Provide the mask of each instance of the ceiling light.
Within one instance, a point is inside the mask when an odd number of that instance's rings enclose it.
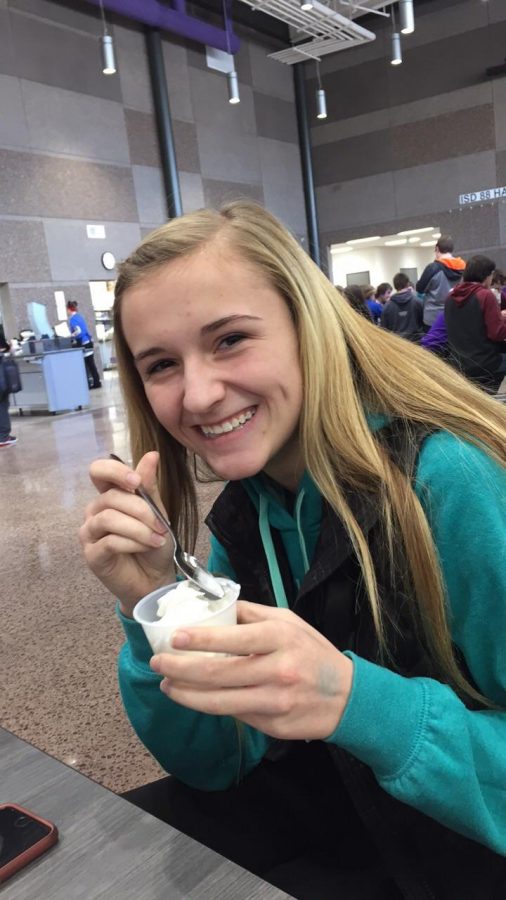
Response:
[[[400,30],[402,34],[410,34],[414,32],[415,28],[413,0],[399,0],[399,8]]]
[[[354,251],[354,247],[349,246],[338,246],[334,247],[331,247],[331,253],[341,253],[350,252]]]
[[[240,102],[240,98],[238,78],[235,69],[227,73],[227,77],[229,97],[229,104],[237,104]]]
[[[312,0],[301,0],[300,5],[300,9],[304,11],[309,11],[313,9],[313,4]]]
[[[434,245],[433,239],[432,241],[428,241],[422,242],[420,244],[421,247],[429,247],[427,246],[433,247]]]
[[[320,72],[320,63],[318,59],[316,63],[317,72],[317,76],[318,86],[316,92],[317,116],[318,119],[326,119],[327,117],[326,98],[324,89],[322,88]]]
[[[100,38],[101,47],[102,61],[103,69],[102,67],[103,74],[108,75],[115,74],[116,70],[113,40],[109,34],[105,34]]]
[[[371,236],[373,237],[368,237],[359,239],[349,240],[351,241],[346,241],[347,244],[357,244],[369,242],[373,241],[377,241],[381,240],[381,236]]]
[[[400,34],[394,31],[391,36],[391,65],[400,65],[402,62],[402,54],[401,41]]]
[[[324,89],[317,89],[316,93],[317,105],[317,119],[323,119],[327,118],[326,100],[325,93]]]
[[[408,243],[414,243],[420,241],[420,237],[416,236],[413,236],[408,238]]]
[[[395,240],[385,241],[385,246],[397,246],[404,245],[408,242],[407,241],[406,239],[397,239]]]
[[[100,39],[100,45],[102,61],[102,70],[104,75],[111,75],[116,73],[116,67],[113,40],[111,35],[108,34],[103,4],[102,0],[100,0],[100,7],[104,32]]]
[[[433,231],[435,227],[431,226],[420,228],[415,229],[406,230],[398,232],[399,235],[408,235],[419,234],[425,232]]]
[[[229,104],[236,104],[240,103],[240,98],[238,77],[235,68],[235,64],[231,54],[229,24],[229,17],[227,11],[227,7],[226,0],[222,0],[223,21],[225,28],[227,47],[227,52],[231,60],[232,70],[226,73],[229,98]]]
[[[441,236],[441,232],[436,232],[432,234],[432,237],[435,239],[439,239]]]

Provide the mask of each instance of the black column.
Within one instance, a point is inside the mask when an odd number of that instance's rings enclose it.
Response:
[[[158,137],[167,207],[169,219],[182,215],[182,205],[176,157],[168,96],[165,70],[160,32],[156,29],[146,27],[145,34],[151,84],[157,127]]]
[[[295,97],[300,152],[301,156],[303,184],[309,243],[309,254],[316,264],[321,267],[318,222],[311,153],[310,133],[309,129],[303,63],[293,65]]]

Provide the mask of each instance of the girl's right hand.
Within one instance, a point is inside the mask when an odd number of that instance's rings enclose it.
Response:
[[[86,561],[91,570],[119,600],[121,611],[130,618],[133,608],[140,598],[158,588],[175,580],[171,538],[144,500],[133,492],[140,483],[149,492],[157,504],[163,509],[156,485],[156,477],[159,455],[155,450],[145,454],[135,470],[120,462],[110,459],[98,459],[90,466],[90,477],[99,494],[86,508],[84,522],[80,529],[79,534]]]

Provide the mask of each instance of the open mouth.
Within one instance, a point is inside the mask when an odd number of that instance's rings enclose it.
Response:
[[[240,430],[249,421],[255,416],[257,407],[254,407],[219,424],[200,426],[200,430],[206,438],[213,439],[225,434]]]

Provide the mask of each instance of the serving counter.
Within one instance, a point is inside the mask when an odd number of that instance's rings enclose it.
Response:
[[[89,404],[89,390],[82,348],[73,348],[22,355],[15,358],[19,368],[23,390],[11,396],[12,409],[19,409],[20,414],[33,409],[44,410],[54,413],[66,410],[79,409]]]

